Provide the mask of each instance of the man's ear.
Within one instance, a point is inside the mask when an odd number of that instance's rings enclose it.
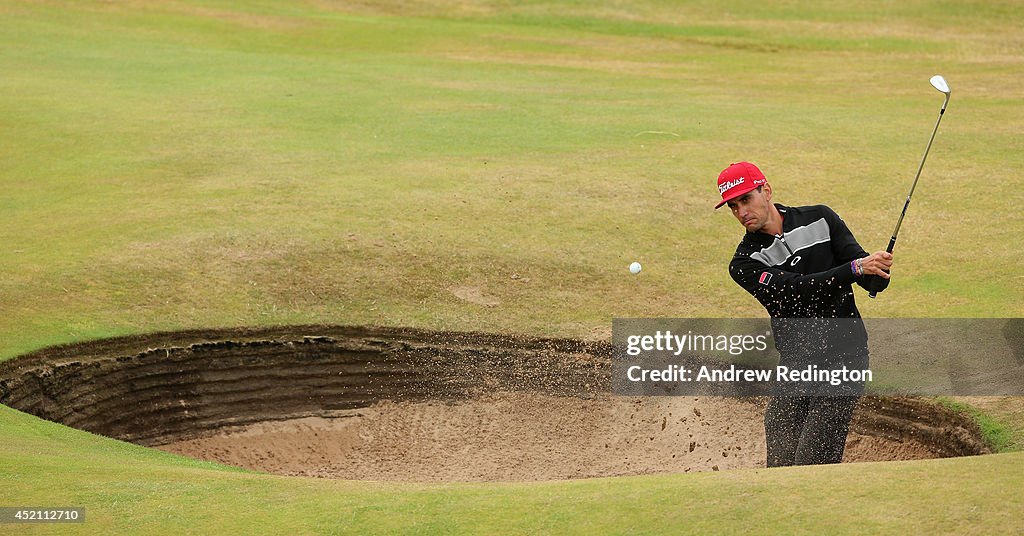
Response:
[[[769,183],[765,183],[763,187],[764,192],[766,198],[768,202],[771,202],[772,198],[772,189]]]

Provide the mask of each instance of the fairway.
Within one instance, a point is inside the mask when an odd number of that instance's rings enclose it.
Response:
[[[638,2],[257,1],[75,2],[13,0],[0,8],[0,362],[56,345],[154,333],[312,326],[360,326],[570,341],[588,347],[609,342],[612,318],[741,318],[765,316],[764,308],[730,278],[728,264],[744,231],[720,202],[714,179],[729,162],[756,161],[784,205],[826,204],[836,210],[869,253],[886,246],[943,99],[927,80],[942,73],[953,93],[899,237],[891,287],[873,301],[856,288],[857,305],[864,317],[1023,317],[1024,297],[1018,206],[1024,201],[1024,107],[1020,100],[1024,46],[1022,6],[1015,2],[788,3]],[[554,532],[559,533],[928,532],[981,533],[1021,531],[1022,501],[1024,426],[1020,399],[978,400],[980,429],[999,455],[774,469],[736,462],[698,475],[669,471],[595,471],[581,476],[642,475],[552,482],[388,483],[269,475],[186,458],[82,432],[0,405],[0,506],[86,506],[86,524],[33,527],[43,531],[174,533]],[[462,428],[509,411],[518,399],[499,399],[497,406],[468,410]],[[528,399],[530,412],[571,405],[578,416],[600,420],[580,402]],[[201,341],[185,338],[137,348],[131,354]],[[409,419],[446,419],[417,406]],[[736,409],[757,426],[760,413]]]

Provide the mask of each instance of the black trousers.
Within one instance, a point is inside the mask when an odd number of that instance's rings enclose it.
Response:
[[[775,396],[770,399],[765,416],[765,429],[767,448],[767,467],[840,463],[843,456],[850,421],[859,396]]]

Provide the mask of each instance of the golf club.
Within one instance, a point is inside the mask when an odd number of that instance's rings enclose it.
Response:
[[[946,80],[940,75],[935,75],[930,80],[931,85],[937,90],[944,94],[945,98],[916,174],[913,183],[895,227],[886,251],[892,253],[896,243],[898,234],[917,184],[926,159],[940,123],[949,101],[951,92]],[[879,276],[873,276],[868,285],[871,289],[869,293],[869,298],[875,298],[878,292],[885,289],[889,281]]]

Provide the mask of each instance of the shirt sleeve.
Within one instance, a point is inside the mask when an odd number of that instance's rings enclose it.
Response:
[[[788,302],[799,303],[809,303],[824,291],[839,285],[850,285],[857,279],[849,262],[845,262],[831,269],[811,274],[801,274],[767,266],[759,261],[737,251],[729,266],[730,274],[735,281],[752,295],[763,305],[770,310]]]
[[[859,244],[843,220],[829,207],[822,205],[821,208],[825,218],[829,226],[830,240],[834,258],[839,262],[843,262],[848,263],[852,260],[868,256],[868,254]]]
[[[830,229],[830,241],[834,257],[837,262],[848,263],[855,259],[866,257],[869,255],[859,244],[843,220],[829,207],[821,205],[821,209]],[[866,290],[872,290],[868,287],[866,278],[857,276],[856,283]]]

